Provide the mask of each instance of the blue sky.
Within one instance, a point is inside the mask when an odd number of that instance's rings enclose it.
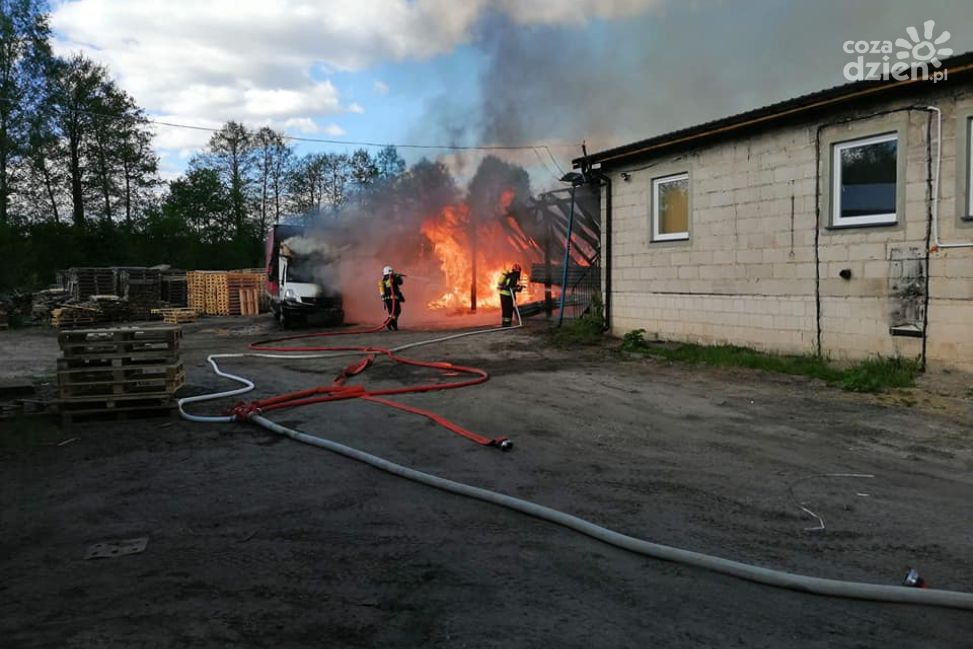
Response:
[[[67,0],[54,3],[52,19],[58,52],[83,51],[109,67],[119,84],[157,119],[214,128],[231,118],[255,127],[269,124],[295,136],[351,141],[430,144],[549,145],[563,167],[580,152],[577,143],[586,139],[590,150],[616,145],[844,82],[844,40],[894,39],[929,18],[952,33],[949,45],[958,53],[973,49],[973,16],[968,0],[889,1],[723,0],[464,0],[367,0],[311,3],[294,0],[231,0],[144,2],[125,0]],[[156,142],[166,176],[176,176],[208,137],[204,132],[159,127]],[[532,150],[501,154],[528,167],[537,189],[555,184],[553,165],[541,166]],[[411,162],[421,155],[439,157],[463,175],[482,154],[402,151]],[[353,144],[301,144],[299,150],[352,150]]]

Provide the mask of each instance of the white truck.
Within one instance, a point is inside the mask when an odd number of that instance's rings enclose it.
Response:
[[[302,238],[305,234],[305,227],[297,225],[279,224],[268,229],[265,248],[267,278],[265,287],[274,315],[285,329],[300,325],[339,326],[344,320],[342,294],[336,288],[322,285],[316,269],[327,262],[315,254],[287,242]]]

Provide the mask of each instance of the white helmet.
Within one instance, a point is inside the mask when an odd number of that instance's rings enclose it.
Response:
[[[383,275],[387,275],[392,274],[393,270],[392,266],[388,265],[386,265],[383,269]]]

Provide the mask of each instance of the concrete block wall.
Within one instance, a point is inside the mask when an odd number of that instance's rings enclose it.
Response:
[[[815,122],[775,128],[746,137],[715,142],[679,154],[646,158],[609,170],[613,180],[612,331],[617,336],[640,327],[658,338],[712,344],[727,343],[786,353],[815,352],[819,303],[822,352],[837,359],[858,359],[877,354],[916,357],[922,352],[922,339],[890,335],[890,259],[912,249],[925,256],[929,209],[927,177],[927,112],[903,111],[824,127],[854,114],[837,112]],[[905,156],[897,225],[833,230],[825,183],[830,183],[831,143],[899,130],[899,157]],[[973,247],[936,251],[930,256],[927,355],[928,364],[973,370]],[[973,240],[973,229],[958,218],[966,200],[957,200],[958,174],[964,173],[968,145],[958,135],[964,120],[973,115],[973,89],[968,86],[934,91],[919,102],[914,98],[861,109],[867,115],[918,103],[937,105],[943,112],[943,150],[939,198],[939,227],[942,241]],[[651,179],[688,171],[691,210],[689,241],[651,241]],[[821,218],[815,263],[816,205],[820,200]],[[850,281],[838,276],[845,269],[852,271]],[[933,156],[936,135],[933,122]]]

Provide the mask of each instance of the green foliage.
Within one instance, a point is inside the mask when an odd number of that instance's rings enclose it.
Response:
[[[643,329],[638,329],[627,332],[623,337],[622,342],[622,347],[624,351],[635,352],[643,350],[647,343],[644,338],[645,330]]]
[[[600,344],[604,339],[605,324],[603,304],[600,294],[596,294],[593,298],[591,304],[588,309],[580,318],[563,322],[561,326],[550,329],[548,333],[551,344],[559,347],[588,346]]]
[[[877,392],[889,388],[902,388],[914,386],[914,379],[920,370],[918,363],[913,360],[896,357],[877,357],[871,359],[867,359],[846,370],[839,384],[844,389],[857,392]]]
[[[0,223],[0,292],[16,289],[29,290],[44,288],[54,282],[54,270],[76,266],[105,266],[170,264],[175,267],[190,269],[227,269],[262,266],[262,236],[255,227],[248,226],[241,235],[219,241],[204,241],[178,216],[157,209],[133,227],[101,221],[78,226],[45,222],[17,227]]]
[[[826,359],[813,355],[783,355],[760,352],[749,348],[730,345],[707,346],[692,344],[654,344],[644,340],[644,330],[629,331],[623,338],[622,345],[623,350],[652,356],[675,362],[702,364],[718,367],[741,367],[816,378],[850,391],[861,392],[878,392],[891,388],[911,387],[920,368],[916,362],[908,359],[878,357],[862,361],[846,369],[842,369],[829,364]]]

